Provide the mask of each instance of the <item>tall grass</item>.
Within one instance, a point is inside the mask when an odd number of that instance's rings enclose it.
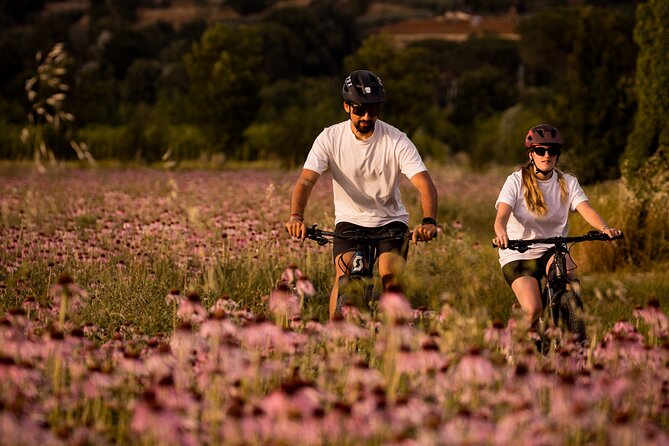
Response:
[[[71,88],[63,81],[67,72],[66,66],[68,56],[63,43],[55,43],[48,53],[44,54],[40,51],[36,54],[36,60],[38,64],[35,75],[26,80],[24,89],[32,110],[27,114],[28,122],[21,132],[20,140],[33,153],[35,164],[39,169],[44,170],[44,162],[54,165],[57,159],[56,152],[63,150],[62,146],[73,149],[79,160],[85,161],[89,164],[96,164],[88,149],[87,144],[73,139],[67,124],[72,122],[76,119],[73,115],[65,110],[65,100]]]

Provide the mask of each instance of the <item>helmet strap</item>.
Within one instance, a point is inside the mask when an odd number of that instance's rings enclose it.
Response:
[[[542,174],[545,176],[546,176],[552,173],[554,169],[554,168],[544,171],[538,168],[535,163],[533,159],[533,158],[530,157],[530,161],[533,167],[534,167],[534,171],[536,175],[541,174]],[[557,164],[557,159],[556,161],[556,166]]]

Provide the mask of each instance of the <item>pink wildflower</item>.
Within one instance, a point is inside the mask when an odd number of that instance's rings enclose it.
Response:
[[[310,417],[316,410],[321,408],[320,401],[321,397],[318,391],[305,383],[298,382],[294,383],[288,383],[284,384],[283,389],[277,390],[268,395],[261,403],[261,407],[265,413],[274,418],[279,418],[299,416],[303,419]]]
[[[142,400],[138,402],[134,409],[131,424],[131,428],[140,438],[161,444],[197,445],[197,443],[194,437],[186,432],[183,426],[183,422],[174,411],[166,409],[157,400],[154,391],[146,391]]]
[[[62,441],[55,437],[50,431],[43,428],[37,423],[26,416],[18,417],[7,411],[0,411],[0,434],[3,444],[10,445],[36,445],[49,446],[62,444]]]
[[[411,318],[412,314],[412,308],[410,303],[402,293],[390,291],[381,295],[379,306],[381,310],[385,315],[394,320],[405,320]]]
[[[268,295],[270,313],[271,312],[277,320],[286,320],[291,318],[300,314],[299,297],[292,293],[289,287],[282,283]]]
[[[75,282],[69,274],[63,273],[58,279],[57,284],[50,289],[49,293],[52,298],[54,303],[53,310],[60,311],[61,324],[64,320],[65,314],[71,312],[78,312],[82,306],[84,300],[88,298],[88,293]]]
[[[473,416],[468,411],[462,411],[464,412],[450,420],[441,427],[439,431],[439,440],[444,444],[469,444],[476,445],[491,444],[494,437],[495,427],[493,423],[481,417]]]
[[[217,299],[210,309],[210,313],[215,313],[219,311],[226,313],[232,312],[238,309],[239,304],[228,296],[224,295]]]
[[[180,301],[177,313],[178,319],[183,322],[189,322],[192,324],[197,324],[203,322],[207,317],[207,313],[200,302],[199,296],[194,291],[188,294],[187,298]]]
[[[345,319],[338,319],[340,320],[335,320],[325,326],[325,330],[323,332],[324,336],[328,339],[335,342],[352,342],[369,337],[370,333],[358,324],[352,323]]]
[[[484,340],[486,344],[500,348],[505,353],[510,353],[513,346],[512,328],[509,326],[505,327],[502,322],[495,320],[484,332]]]
[[[179,305],[185,298],[184,296],[180,294],[179,290],[175,289],[172,289],[166,296],[164,301],[168,304],[174,304]]]
[[[491,384],[498,379],[499,373],[494,366],[477,348],[473,348],[465,355],[459,361],[454,372],[455,378],[461,382],[486,385]]]
[[[281,281],[291,284],[294,283],[302,277],[303,275],[302,271],[298,268],[296,264],[292,263],[281,273]]]
[[[435,345],[428,345],[419,351],[414,352],[408,351],[401,351],[397,357],[396,368],[398,373],[419,374],[424,374],[430,372],[436,372],[447,366],[448,361]]]
[[[262,354],[266,354],[278,348],[282,350],[286,347],[286,341],[283,330],[276,325],[265,321],[261,321],[248,326],[240,333],[242,342],[245,348]]]
[[[304,275],[297,280],[296,287],[298,293],[302,296],[313,296],[316,292],[315,288],[313,284],[309,278]]]
[[[153,377],[154,381],[158,381],[172,375],[172,371],[177,367],[177,361],[171,353],[169,344],[165,343],[161,343],[158,347],[156,352],[150,355],[145,361],[145,368],[148,374]]]
[[[645,308],[635,308],[633,312],[634,316],[643,320],[647,324],[653,335],[659,338],[663,338],[669,336],[669,320],[665,314],[660,310],[659,302],[655,299],[651,299]]]

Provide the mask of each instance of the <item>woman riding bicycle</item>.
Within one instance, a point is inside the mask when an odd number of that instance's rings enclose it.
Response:
[[[609,227],[601,216],[595,211],[575,177],[564,173],[556,168],[564,142],[557,128],[544,123],[529,129],[525,139],[525,148],[528,158],[527,165],[507,177],[496,202],[497,213],[494,224],[495,236],[493,243],[500,247],[499,259],[505,279],[512,289],[523,311],[525,321],[530,325],[536,322],[542,313],[541,281],[553,259],[555,248],[548,245],[535,245],[524,253],[507,249],[509,239],[531,239],[566,236],[568,231],[568,218],[570,211],[577,211],[591,226],[613,238],[621,233],[618,229]],[[575,264],[567,253],[567,274],[572,290],[578,295],[578,282],[574,272]]]
[[[335,211],[336,233],[351,230],[358,230],[370,236],[378,236],[392,229],[408,232],[409,215],[400,198],[400,185],[401,173],[408,177],[420,193],[424,220],[414,231],[414,242],[418,240],[428,241],[436,235],[437,192],[431,178],[415,146],[402,131],[378,119],[386,94],[381,80],[372,72],[365,70],[356,70],[345,79],[342,90],[343,108],[348,116],[347,120],[324,129],[314,142],[301,174],[294,187],[291,199],[291,215],[285,226],[291,236],[305,239],[304,212],[313,187],[322,173],[329,169],[332,175]],[[378,269],[385,289],[395,281],[406,259],[407,245],[402,239],[379,245]],[[341,265],[350,265],[351,251],[355,246],[345,240],[335,238],[333,247],[336,269],[336,277],[330,298],[330,318],[334,317],[337,300],[339,281],[347,273]]]

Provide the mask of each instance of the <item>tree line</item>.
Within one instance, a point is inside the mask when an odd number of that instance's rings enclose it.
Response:
[[[306,6],[269,8],[275,1],[223,2],[238,12],[237,17],[214,23],[195,21],[178,27],[164,22],[138,27],[136,8],[144,3],[166,5],[169,1],[90,0],[88,8],[44,14],[45,1],[0,2],[0,158],[27,158],[40,149],[56,158],[76,157],[72,143],[88,150],[93,157],[152,162],[169,157],[174,160],[221,157],[240,160],[281,159],[287,167],[300,164],[317,134],[326,126],[346,118],[341,108],[340,84],[347,73],[358,68],[370,69],[382,78],[389,94],[381,118],[408,133],[425,157],[444,160],[456,154],[465,154],[473,167],[522,162],[524,131],[539,122],[550,122],[560,128],[566,140],[565,165],[586,183],[619,177],[623,165],[639,165],[667,141],[668,68],[667,61],[667,2],[583,1],[576,6],[548,0],[498,2],[450,0],[393,3],[414,5],[423,15],[438,15],[456,7],[478,13],[498,13],[514,8],[518,17],[518,41],[491,36],[473,37],[465,41],[425,40],[398,47],[392,35],[378,31],[383,23],[362,20],[369,6],[365,2],[317,0]],[[60,43],[63,57],[49,53]],[[47,54],[51,54],[53,67],[44,69]]]

